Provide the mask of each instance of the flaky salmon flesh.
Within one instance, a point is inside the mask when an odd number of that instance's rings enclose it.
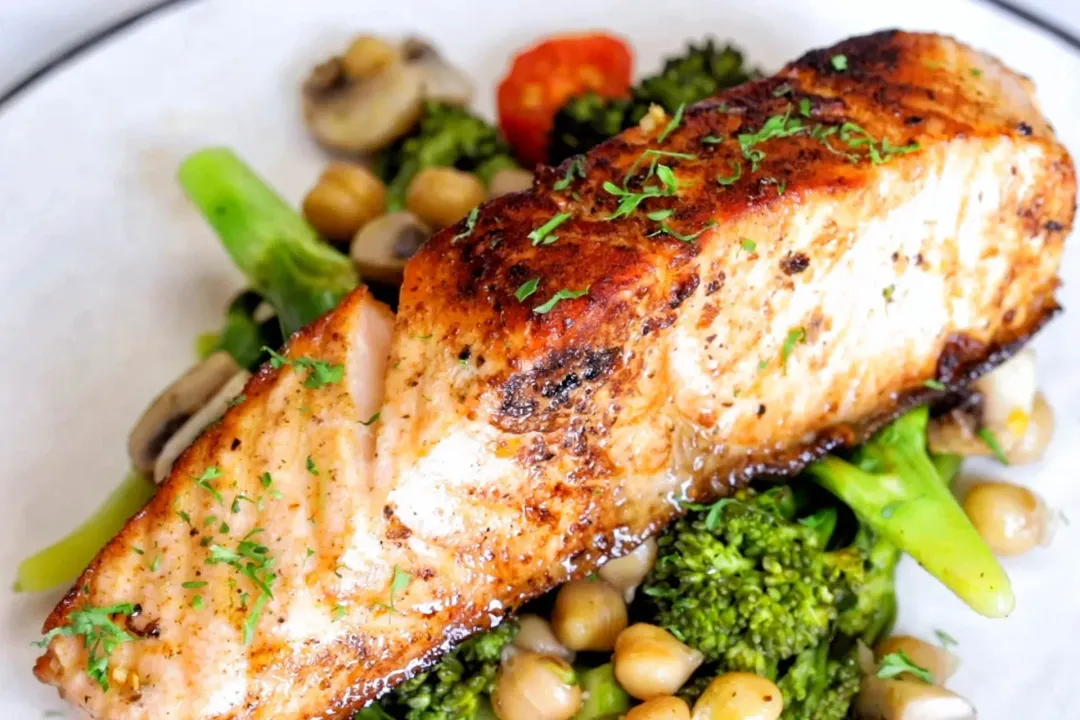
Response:
[[[771,77],[746,84],[670,117],[653,118],[558,168],[538,168],[534,189],[487,202],[471,218],[436,235],[407,266],[397,318],[362,289],[289,342],[284,359],[261,369],[237,403],[182,456],[156,497],[102,552],[44,624],[54,635],[35,673],[92,718],[115,720],[291,720],[346,717],[471,633],[488,628],[524,602],[625,552],[675,518],[686,501],[707,502],[764,473],[793,473],[835,446],[855,444],[906,408],[934,399],[931,379],[958,388],[1008,355],[1055,313],[1056,272],[1074,213],[1076,178],[1071,160],[1036,107],[1031,84],[994,59],[941,36],[886,31],[809,53]]]

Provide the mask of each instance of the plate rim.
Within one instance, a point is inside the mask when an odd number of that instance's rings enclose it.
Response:
[[[145,8],[91,33],[30,71],[0,94],[0,113],[4,110],[10,103],[49,79],[58,71],[75,62],[92,49],[126,35],[128,31],[135,32],[139,25],[162,12],[196,5],[200,0],[160,0]],[[982,5],[992,11],[1000,13],[1029,26],[1054,41],[1061,43],[1080,60],[1080,35],[1044,16],[1020,6],[1011,0],[968,0],[971,4]]]

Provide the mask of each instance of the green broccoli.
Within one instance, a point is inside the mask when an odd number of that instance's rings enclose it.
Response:
[[[323,241],[310,225],[233,153],[225,149],[206,149],[193,154],[182,163],[179,173],[180,183],[217,233],[234,261],[247,277],[253,288],[275,308],[284,336],[289,335],[337,306],[341,299],[359,285],[359,277],[351,259]]]
[[[573,97],[567,101],[556,115],[550,140],[548,162],[554,166],[568,157],[585,151],[640,121],[653,103],[672,115],[680,106],[694,103],[717,94],[722,90],[745,82],[759,73],[746,68],[741,52],[731,46],[719,47],[710,39],[700,46],[691,44],[684,54],[666,59],[661,72],[644,79],[633,88],[631,99],[607,99],[590,92]]]
[[[259,323],[255,318],[255,311],[262,302],[262,296],[251,290],[245,290],[237,295],[227,308],[225,325],[221,331],[200,336],[198,354],[201,360],[214,352],[223,350],[229,353],[239,366],[252,370],[266,360],[267,356],[263,348],[268,347],[280,347],[283,341],[280,327],[275,317]]]
[[[494,689],[496,674],[504,647],[512,641],[518,630],[517,623],[507,620],[496,629],[474,636],[440,659],[433,668],[401,684],[380,701],[362,711],[354,720],[383,720],[390,717],[399,720],[479,720],[487,706],[489,696]]]
[[[808,468],[808,474],[849,506],[866,526],[912,557],[978,612],[989,617],[1001,617],[1012,611],[1014,600],[1009,580],[998,562],[970,522],[938,471],[926,448],[928,409],[923,407],[909,413],[888,426],[870,441],[856,449],[848,461],[832,455]]]
[[[860,673],[853,648],[839,655],[835,654],[836,646],[827,641],[799,654],[778,680],[777,684],[784,696],[783,720],[842,720],[848,717],[851,705],[860,688]]]
[[[392,212],[404,209],[407,190],[413,177],[426,167],[451,167],[476,173],[485,184],[489,184],[494,174],[500,169],[518,166],[511,154],[509,147],[496,128],[482,118],[457,105],[428,102],[415,130],[381,153],[377,159],[376,170],[388,185],[387,210]]]

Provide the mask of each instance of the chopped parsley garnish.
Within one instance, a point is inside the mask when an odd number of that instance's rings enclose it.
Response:
[[[314,476],[318,476],[320,473],[313,458],[309,455],[308,455],[305,462],[307,471]]]
[[[970,72],[971,76],[975,77],[979,77],[984,73],[981,69],[972,67],[974,68],[970,68]]]
[[[988,427],[983,427],[978,430],[977,435],[990,450],[999,462],[1007,466],[1010,464],[1008,459],[1003,450],[995,434]]]
[[[262,348],[271,355],[270,363],[273,368],[279,369],[287,365],[293,367],[296,372],[306,369],[308,373],[304,385],[312,389],[318,389],[328,384],[335,384],[343,380],[344,368],[343,364],[332,364],[328,362],[307,357],[300,357],[293,359],[288,358],[265,346]]]
[[[693,243],[703,233],[716,225],[716,221],[710,219],[699,231],[689,234],[683,234],[675,230],[663,222],[657,231],[649,234],[649,237],[663,234],[672,236],[681,241],[687,243]]]
[[[205,605],[202,595],[196,594],[193,598],[191,604],[193,609],[198,610],[204,609]]]
[[[944,391],[948,388],[941,382],[935,379],[928,379],[921,384],[928,388],[937,391]]]
[[[807,117],[811,117],[811,110],[812,104],[809,98],[802,98],[799,102],[799,112],[801,116]]]
[[[855,123],[845,122],[839,128],[839,138],[849,146],[854,149],[865,147],[872,163],[876,165],[887,162],[896,156],[911,153],[921,148],[918,143],[914,142],[901,146],[893,145],[887,138],[883,138],[879,143],[864,129]]]
[[[136,547],[133,547],[132,549],[134,553],[141,556],[144,555],[144,551],[140,548]]]
[[[846,55],[840,54],[831,56],[830,63],[834,70],[841,72],[848,70],[848,60]]]
[[[575,175],[583,180],[586,176],[583,162],[580,156],[576,156],[571,159],[564,176],[562,179],[553,184],[554,191],[562,191],[570,187],[574,180]]]
[[[336,604],[332,610],[332,618],[335,622],[339,620],[345,616],[347,609],[344,605]]]
[[[806,342],[806,332],[804,328],[799,327],[791,330],[788,335],[782,347],[781,354],[781,365],[786,371],[786,364],[797,344]]]
[[[904,651],[900,650],[883,656],[877,672],[877,678],[888,679],[894,678],[904,673],[910,673],[925,682],[930,683],[934,682],[931,672],[927,669],[914,663]]]
[[[807,129],[803,121],[799,118],[791,118],[790,109],[782,115],[775,115],[768,118],[757,132],[749,133],[740,133],[737,138],[744,157],[751,162],[751,170],[756,171],[766,154],[755,146],[772,139],[789,137],[802,132]]]
[[[242,403],[247,399],[245,394],[242,393],[230,399],[227,403],[227,407],[233,407]]]
[[[228,564],[250,580],[261,592],[244,624],[244,643],[251,644],[260,614],[268,600],[273,597],[272,587],[278,576],[273,572],[274,560],[266,546],[251,540],[254,536],[262,532],[263,528],[255,528],[240,541],[235,551],[216,544],[210,545],[210,556],[207,560],[208,564]]]
[[[742,164],[736,161],[732,160],[730,164],[732,168],[732,174],[727,176],[722,176],[718,175],[716,179],[717,183],[723,186],[728,186],[732,185],[742,177],[743,169]]]
[[[533,312],[539,314],[546,314],[552,310],[561,300],[576,299],[585,296],[589,292],[590,286],[586,286],[583,290],[574,290],[562,289],[558,291],[546,302],[541,305],[534,307]]]
[[[681,103],[677,109],[673,117],[658,137],[657,140],[658,143],[663,143],[672,132],[679,127],[682,121],[685,108],[685,103]]]
[[[150,571],[156,573],[159,569],[161,564],[162,556],[161,554],[157,554],[149,566]]]
[[[893,298],[895,291],[895,285],[891,284],[882,289],[882,293],[883,297],[887,303],[891,302]]]
[[[359,421],[361,425],[369,426],[373,424],[379,420],[381,416],[381,411],[376,411],[368,420],[364,421]]]
[[[541,278],[537,277],[528,280],[521,284],[514,293],[515,297],[519,302],[523,302],[537,291],[538,286]]]
[[[392,612],[396,612],[396,601],[398,596],[407,589],[412,580],[412,575],[395,565],[389,592],[389,603],[375,603],[376,606],[382,607]]]
[[[719,136],[711,135],[707,135],[700,140],[704,144],[720,144],[724,142],[724,138]]]
[[[534,246],[542,244],[549,245],[553,243],[559,238],[552,232],[573,215],[569,212],[561,212],[554,216],[541,226],[529,233],[527,237],[532,240]]]
[[[649,168],[642,181],[647,181],[653,177],[657,172],[660,159],[665,157],[683,160],[694,160],[698,157],[692,154],[652,149],[651,148],[644,151],[632,164],[625,175],[623,181],[623,188],[626,189],[630,182],[634,177],[638,169],[645,160],[649,158]]]
[[[663,209],[649,212],[645,214],[651,221],[659,222],[670,218],[674,213],[674,209]]]
[[[772,93],[773,97],[780,97],[791,94],[793,92],[792,88],[789,84],[785,82],[778,86]]]
[[[215,466],[209,466],[195,481],[196,485],[210,493],[216,499],[218,503],[223,503],[223,498],[220,492],[212,486],[210,481],[221,477],[222,473],[219,467]],[[187,519],[190,525],[190,518]]]
[[[461,232],[453,236],[451,240],[451,244],[455,244],[460,240],[470,236],[473,232],[477,221],[479,208],[475,206],[469,213],[466,219],[465,229]]]
[[[177,512],[178,516],[188,525],[194,528],[190,515],[185,511],[181,510]]]
[[[269,472],[264,472],[260,478],[260,482],[263,488],[267,489],[271,486],[273,482],[273,478]]]
[[[943,648],[947,649],[950,647],[959,645],[957,640],[944,630],[938,629],[934,631],[939,643]]]
[[[184,582],[181,586],[186,589],[199,589],[204,587],[207,585],[207,581],[190,581]]]
[[[109,659],[116,647],[123,643],[136,639],[112,620],[113,615],[129,616],[134,614],[136,606],[130,602],[103,607],[85,606],[70,613],[68,617],[69,624],[51,629],[41,640],[34,643],[37,647],[47,647],[54,638],[60,636],[81,636],[88,655],[87,674],[107,692],[109,688]]]
[[[756,242],[751,239],[747,238],[742,238],[741,243],[741,248],[749,252],[754,252],[757,246]]]

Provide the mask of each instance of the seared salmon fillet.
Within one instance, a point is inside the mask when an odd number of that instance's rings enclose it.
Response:
[[[1030,83],[987,56],[940,36],[886,31],[810,53],[772,77],[741,86],[671,117],[656,117],[558,168],[539,168],[533,190],[499,198],[428,242],[408,265],[391,339],[389,314],[363,290],[292,339],[279,368],[263,368],[234,407],[181,457],[157,497],[102,553],[45,623],[46,632],[104,620],[123,630],[110,655],[85,649],[84,635],[53,637],[35,672],[95,719],[186,720],[344,718],[472,632],[487,628],[525,601],[628,550],[675,518],[686,501],[707,502],[765,473],[795,473],[833,447],[855,444],[901,411],[935,397],[935,387],[963,385],[1006,357],[1051,318],[1062,246],[1073,220],[1077,184],[1072,162],[1035,106]]]

